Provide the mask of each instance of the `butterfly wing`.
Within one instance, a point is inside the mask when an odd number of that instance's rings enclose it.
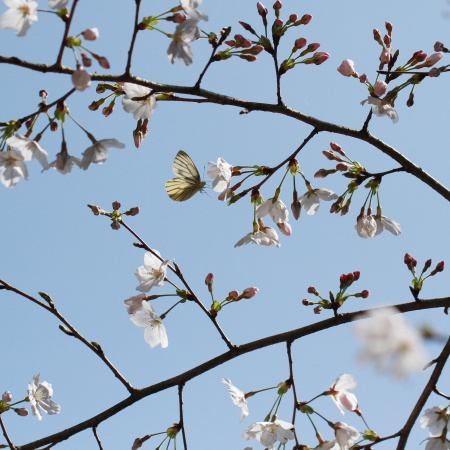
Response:
[[[198,192],[202,190],[206,183],[191,177],[179,177],[168,180],[165,185],[166,191],[170,198],[175,201],[184,201],[190,198]]]
[[[200,182],[200,175],[194,163],[187,153],[181,150],[180,150],[175,157],[172,169],[175,174],[181,177],[192,178]]]

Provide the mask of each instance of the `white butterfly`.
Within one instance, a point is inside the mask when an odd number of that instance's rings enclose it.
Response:
[[[198,192],[203,190],[206,183],[200,180],[200,175],[194,163],[187,153],[181,150],[180,149],[175,158],[172,168],[173,172],[179,177],[168,180],[165,185],[166,191],[172,200],[177,201],[184,201],[190,198]]]

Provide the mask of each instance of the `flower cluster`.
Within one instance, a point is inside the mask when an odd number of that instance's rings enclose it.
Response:
[[[429,437],[425,440],[428,440],[425,450],[450,450],[450,442],[447,437],[448,429],[448,424],[450,416],[448,411],[448,407],[435,406],[431,408],[428,408],[420,419],[420,421],[422,428],[429,428]]]

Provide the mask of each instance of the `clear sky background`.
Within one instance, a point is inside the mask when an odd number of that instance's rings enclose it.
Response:
[[[385,232],[374,239],[362,240],[353,228],[367,192],[360,188],[346,217],[328,214],[330,204],[322,204],[316,216],[303,215],[297,223],[291,218],[293,236],[280,236],[281,248],[250,245],[235,249],[232,245],[251,230],[253,213],[248,197],[231,206],[218,201],[211,188],[183,203],[171,201],[164,189],[175,155],[181,148],[190,155],[206,178],[207,162],[222,157],[232,165],[277,165],[303,141],[312,128],[292,119],[262,112],[240,115],[240,108],[204,104],[160,102],[149,123],[150,132],[140,149],[135,149],[132,138],[135,121],[119,104],[108,119],[86,107],[99,97],[93,87],[70,97],[67,103],[73,116],[98,139],[115,138],[127,145],[125,149],[111,149],[107,162],[63,176],[54,169],[42,174],[36,161],[29,163],[29,181],[21,180],[12,190],[1,187],[2,235],[0,278],[32,295],[41,290],[51,295],[59,309],[88,340],[99,342],[109,358],[134,387],[144,387],[176,375],[227,350],[213,326],[194,304],[179,305],[165,320],[170,347],[151,349],[143,340],[143,330],[129,321],[122,300],[137,293],[134,269],[143,264],[144,252],[130,245],[136,240],[123,228],[113,233],[106,218],[93,216],[85,204],[94,203],[109,211],[112,200],[119,200],[124,208],[139,206],[142,213],[126,222],[167,260],[174,258],[197,295],[209,306],[210,298],[203,281],[208,272],[215,273],[215,297],[222,300],[230,290],[258,286],[258,296],[227,307],[219,315],[219,322],[233,344],[241,344],[331,317],[326,311],[319,317],[300,303],[311,284],[324,294],[338,289],[340,274],[360,270],[361,278],[351,291],[370,290],[371,297],[347,302],[342,312],[411,301],[408,285],[412,279],[402,260],[407,251],[422,264],[426,259],[447,260],[449,254],[448,225],[450,216],[447,202],[411,175],[401,174],[385,177],[380,190],[383,214],[402,224],[403,234],[397,237]],[[305,37],[332,56],[322,65],[299,66],[282,77],[283,98],[288,106],[319,119],[359,129],[370,108],[359,104],[369,93],[356,79],[342,77],[335,69],[347,57],[355,61],[357,71],[374,81],[380,49],[371,36],[373,27],[383,31],[386,19],[394,25],[393,48],[401,51],[399,62],[406,62],[415,50],[432,53],[436,40],[449,44],[448,2],[407,0],[377,2],[285,0],[281,16],[313,14],[311,24],[288,31],[280,44],[280,60],[288,56],[296,38]],[[127,397],[127,392],[94,354],[58,330],[59,321],[24,299],[2,291],[2,371],[0,389],[12,391],[15,401],[26,395],[26,386],[37,372],[54,387],[54,400],[61,404],[61,414],[38,419],[5,414],[4,421],[16,446],[64,429],[89,418]],[[299,400],[307,400],[328,388],[340,373],[352,373],[359,383],[355,391],[368,424],[382,436],[396,432],[403,424],[429,376],[430,371],[401,380],[356,362],[360,346],[350,324],[296,341],[292,347]],[[270,392],[249,399],[250,415],[239,425],[240,410],[233,406],[220,378],[227,377],[245,392],[273,386],[289,377],[285,345],[278,345],[238,358],[195,379],[185,387],[185,424],[189,448],[225,450],[262,447],[255,441],[246,443],[239,433],[254,422],[263,420],[276,397]],[[395,125],[386,117],[371,119],[370,132],[394,147],[444,184],[449,185],[448,124],[450,97],[446,75],[426,80],[416,90],[415,107],[406,108],[407,92],[402,92],[395,105],[400,121]],[[132,30],[134,1],[80,1],[70,34],[95,26],[100,30],[100,40],[87,44],[89,49],[109,58],[112,74],[122,73]],[[136,437],[164,430],[178,420],[177,390],[171,389],[141,401],[99,426],[98,432],[105,449],[129,449]],[[194,65],[169,64],[166,51],[170,41],[160,33],[147,31],[139,34],[131,72],[155,82],[193,86],[211,51],[204,39],[193,43]],[[263,53],[254,64],[235,58],[212,65],[201,87],[240,98],[271,103],[276,101],[273,62]],[[15,119],[35,111],[41,89],[48,90],[50,103],[73,87],[68,75],[46,75],[4,64],[0,66],[1,91],[0,121]],[[333,167],[322,154],[333,140],[371,172],[390,170],[398,165],[366,143],[322,132],[299,155],[300,166],[315,188],[327,188],[341,194],[348,181],[338,174],[325,179],[312,179],[317,169]],[[1,30],[0,55],[53,64],[64,27],[52,14],[41,13],[25,37],[17,38],[12,30]],[[205,0],[200,9],[211,17],[201,28],[217,32],[224,26],[232,26],[232,34],[244,32],[238,21],[248,22],[261,33],[262,27],[254,2]],[[438,310],[407,314],[416,326],[428,324],[445,335],[448,329],[448,317]],[[313,405],[331,421],[343,420],[363,432],[364,424],[349,412],[344,417],[326,397]],[[69,153],[78,157],[91,143],[70,120],[65,127]],[[423,299],[448,296],[449,276],[446,270],[425,284]],[[57,446],[62,449],[97,448],[92,432],[86,431]],[[296,424],[300,442],[314,446],[316,442],[309,421],[299,413]],[[177,3],[143,1],[142,16],[159,14]],[[53,158],[60,149],[60,133],[46,133],[41,143]],[[407,448],[417,449],[428,434],[416,424]],[[286,394],[278,418],[292,420],[292,395]],[[271,198],[281,178],[280,172],[264,186],[263,197]],[[153,302],[160,314],[171,306],[170,296]],[[325,439],[332,439],[332,431],[320,420],[316,421]],[[442,377],[438,388],[449,394],[448,369]],[[280,195],[287,205],[292,201],[289,181]],[[66,50],[63,65],[75,67],[71,51]],[[430,360],[439,354],[441,346],[429,343]],[[152,293],[172,293],[169,283]],[[375,448],[387,450],[396,446],[390,441]],[[156,437],[142,447],[155,448],[159,442]],[[174,24],[164,23],[160,27],[171,33]],[[434,396],[426,407],[443,403]],[[106,71],[93,64],[92,71]]]

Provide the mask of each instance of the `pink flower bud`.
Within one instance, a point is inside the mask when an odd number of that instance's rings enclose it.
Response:
[[[386,46],[386,47],[390,47],[392,40],[391,36],[387,35],[385,35],[383,39],[383,41]]]
[[[313,58],[314,64],[319,65],[326,61],[330,56],[328,53],[324,52],[316,52],[313,56]]]
[[[294,48],[297,50],[302,48],[306,45],[307,41],[306,39],[302,37],[295,40]]]
[[[364,298],[368,298],[370,294],[370,291],[366,290],[363,290],[361,293],[361,297]]]
[[[343,171],[344,172],[348,170],[351,166],[350,164],[343,162],[341,162],[336,165],[336,169],[339,171]]]
[[[248,23],[241,21],[239,21],[239,22],[244,29],[248,31],[251,31],[252,29],[251,25],[248,24]]]
[[[83,65],[86,67],[90,67],[92,64],[92,59],[85,53],[81,53],[82,61]]]
[[[317,294],[317,291],[315,287],[314,286],[310,286],[309,288],[308,286],[307,292],[311,294]]]
[[[115,210],[119,210],[121,206],[120,202],[116,201],[115,200],[112,204],[112,208]]]
[[[278,0],[274,3],[273,8],[274,10],[278,10],[282,8],[282,4],[281,1]]]
[[[297,220],[298,220],[300,216],[301,210],[301,205],[299,201],[294,201],[291,205],[291,210],[296,221]]]
[[[437,68],[433,68],[428,72],[428,76],[431,77],[436,77],[440,76],[440,72],[441,73],[439,69]]]
[[[300,20],[301,24],[305,24],[305,25],[309,23],[312,20],[313,16],[309,14],[305,14],[305,16],[304,14]]]
[[[345,59],[337,69],[338,72],[344,76],[348,76],[346,77],[352,76],[355,72],[355,63],[351,60],[347,59],[346,61]]]
[[[434,50],[437,52],[443,51],[444,47],[444,44],[438,41],[434,44]]]
[[[11,402],[12,398],[12,393],[10,391],[6,391],[2,396],[2,400],[5,402]]]
[[[214,281],[214,275],[213,273],[209,273],[206,277],[205,280],[205,284],[208,286],[212,286]]]
[[[393,29],[393,25],[389,22],[386,21],[385,24],[386,29],[388,32],[390,36],[391,34]]]
[[[289,22],[296,22],[298,19],[298,15],[296,14],[291,14],[289,17]]]
[[[25,408],[14,408],[14,411],[20,416],[27,416],[29,413],[29,411]]]
[[[46,99],[48,96],[49,95],[47,91],[45,90],[41,90],[39,91],[39,95],[42,99]]]
[[[329,171],[325,169],[320,169],[314,174],[314,178],[324,178],[329,175]]]
[[[82,66],[78,64],[77,69],[71,76],[72,82],[73,84],[76,89],[82,91],[89,87],[91,83],[91,78],[88,72],[84,70]]]
[[[386,64],[390,62],[391,56],[390,49],[388,49],[384,48],[381,53],[379,59],[382,64]]]
[[[87,29],[81,33],[83,35],[84,39],[92,41],[98,39],[99,35],[99,30],[96,28],[91,28]]]
[[[54,121],[52,121],[50,125],[51,132],[52,131],[57,131],[59,129],[59,125],[58,122]]]
[[[323,155],[329,160],[336,160],[336,157],[333,151],[328,150],[324,150],[323,152],[322,150]]]
[[[362,83],[366,83],[368,79],[368,78],[366,74],[362,74],[359,78],[360,82]]]
[[[239,292],[235,290],[229,292],[228,297],[230,299],[237,300],[239,297]]]
[[[139,214],[140,210],[140,208],[138,207],[133,207],[128,211],[130,216],[134,216],[138,214]]]
[[[378,42],[379,43],[381,43],[381,35],[379,30],[375,29],[373,29],[373,32],[374,40]]]
[[[248,61],[251,62],[255,61],[258,58],[254,55],[248,55],[242,54],[238,56],[240,57],[240,58]]]
[[[266,16],[268,12],[268,9],[260,2],[257,3],[257,7],[258,13],[262,16]]]
[[[353,278],[353,281],[355,281],[359,280],[360,276],[360,271],[356,271],[351,274]]]
[[[322,312],[323,308],[323,307],[319,305],[315,307],[314,306],[313,312],[314,310],[314,314],[320,314]]]
[[[259,289],[255,287],[249,287],[251,288],[246,288],[240,296],[240,298],[244,298],[248,299],[254,297],[259,291]]]
[[[434,53],[428,57],[423,65],[423,67],[430,67],[439,62],[443,55],[442,53]]]
[[[374,94],[378,97],[382,96],[386,92],[387,86],[387,84],[383,81],[380,80],[376,82],[373,87],[374,91]]]
[[[174,13],[172,17],[173,21],[173,22],[178,24],[184,22],[186,19],[187,21],[187,16],[185,14],[178,12],[176,13]]]
[[[115,221],[114,220],[111,224],[111,228],[114,230],[118,230],[120,229],[120,225],[119,222]]]
[[[105,57],[101,56],[97,59],[101,67],[105,69],[109,69],[110,67],[110,65],[108,59]]]
[[[285,222],[281,222],[283,223],[277,223],[277,226],[281,233],[287,236],[293,235],[292,234],[292,228],[289,223]]]
[[[304,306],[308,306],[314,303],[312,303],[312,302],[306,299],[304,299],[303,298],[302,303]]]

